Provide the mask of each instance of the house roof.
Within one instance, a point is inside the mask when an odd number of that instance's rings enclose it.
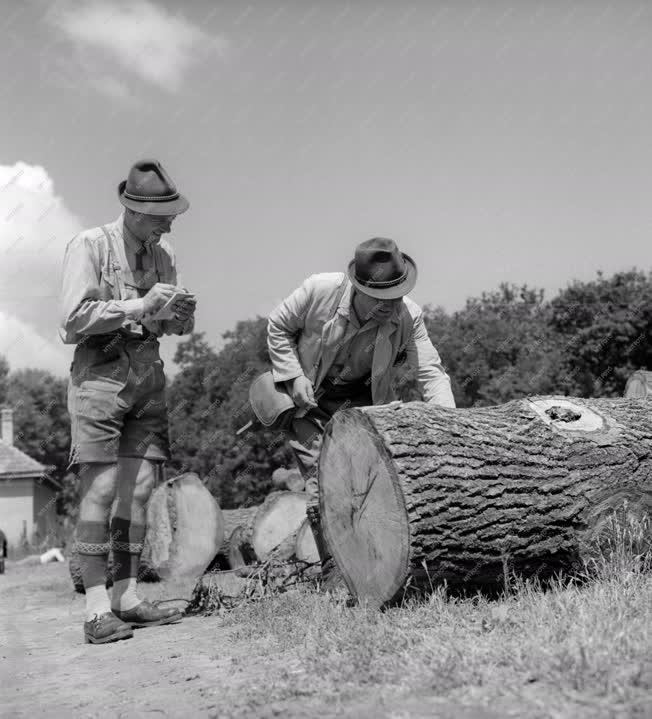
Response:
[[[20,476],[24,477],[39,476],[46,472],[49,468],[33,459],[13,445],[10,445],[0,440],[0,479],[8,475],[13,477]]]

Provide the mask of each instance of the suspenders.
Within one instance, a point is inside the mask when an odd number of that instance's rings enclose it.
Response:
[[[118,292],[118,297],[113,298],[123,300],[128,299],[127,285],[135,287],[134,279],[127,260],[123,242],[116,242],[114,234],[109,232],[106,226],[102,226],[101,228],[107,240],[107,247],[108,253],[107,264],[110,264],[114,272],[116,279],[116,288]],[[160,278],[156,247],[152,247],[151,252],[153,264],[153,270],[159,282]],[[131,282],[127,281],[131,278]]]
[[[128,263],[123,240],[118,242],[113,232],[109,232],[106,226],[101,227],[107,241],[107,257],[106,264],[112,268],[115,279],[113,290],[114,300],[129,300],[128,285],[136,289],[145,289],[136,286],[133,275]],[[140,322],[128,321],[128,331],[135,336],[142,336],[152,331]],[[159,264],[157,260],[157,247],[151,247],[153,270],[156,276],[156,282],[160,281]],[[139,296],[138,291],[135,296]]]
[[[101,228],[107,240],[107,254],[108,252],[107,262],[113,269],[119,296],[113,299],[125,300],[127,297],[126,287],[124,281],[122,266],[119,261],[119,255],[115,247],[114,239],[111,233],[108,232],[106,226],[102,226]],[[126,254],[125,256],[125,265],[126,263]]]

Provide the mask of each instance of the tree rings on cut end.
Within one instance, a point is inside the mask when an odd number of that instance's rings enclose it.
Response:
[[[321,519],[328,546],[352,594],[372,607],[378,607],[391,600],[403,586],[408,574],[410,533],[406,506],[393,461],[369,418],[357,409],[335,413],[326,430],[319,466]]]

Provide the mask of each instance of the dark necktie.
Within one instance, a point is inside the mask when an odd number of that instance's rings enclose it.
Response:
[[[135,270],[144,271],[143,262],[143,256],[146,252],[146,248],[143,247],[136,251],[135,258]]]

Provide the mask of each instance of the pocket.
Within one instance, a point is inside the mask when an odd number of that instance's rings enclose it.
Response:
[[[72,383],[81,391],[119,392],[127,382],[129,370],[129,360],[120,343],[114,345],[110,343],[104,348],[85,348],[75,355],[74,370],[71,376]]]
[[[105,299],[120,299],[120,294],[117,280],[116,271],[111,262],[107,261],[101,270],[100,277],[100,291]]]

